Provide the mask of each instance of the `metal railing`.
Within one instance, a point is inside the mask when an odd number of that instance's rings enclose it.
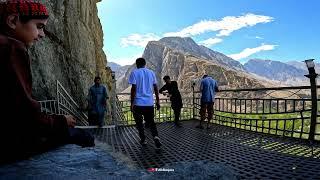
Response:
[[[222,90],[217,93],[214,107],[215,111],[212,123],[260,133],[264,133],[302,139],[309,139],[311,119],[312,101],[310,94],[310,86],[300,86],[298,87],[264,88],[250,89],[236,89]],[[181,92],[184,106],[181,112],[181,120],[200,119],[199,110],[200,112],[200,93],[195,91],[193,92]],[[123,115],[119,118],[118,125],[135,125],[134,119],[130,110],[130,95],[122,93],[117,95],[119,101],[117,108],[117,113]],[[155,110],[155,122],[165,122],[174,120],[174,113],[170,106],[170,100],[163,96],[160,100],[160,111]],[[320,140],[320,121],[317,121],[314,136],[315,140]]]
[[[135,123],[132,112],[130,110],[130,94],[128,93],[121,93],[117,94],[117,96],[118,101],[117,106],[117,114],[121,114],[121,117],[117,120],[117,125],[135,125]],[[161,95],[160,99],[160,103],[161,107],[159,111],[155,108],[154,111],[155,116],[154,117],[156,123],[167,122],[175,121],[174,120],[174,115],[169,98]],[[184,98],[183,99],[183,107],[181,111],[180,121],[181,120],[188,120],[193,119],[194,115],[193,113],[192,92],[181,92],[181,94]]]
[[[314,134],[314,137],[310,137],[311,114],[312,108],[312,100],[310,96],[310,87],[306,86],[302,86],[298,87],[289,87],[269,88],[222,90],[217,97],[215,103],[215,117],[212,123],[258,132],[302,139],[313,139],[320,140],[320,129],[319,122],[316,122],[316,126]],[[234,99],[236,93],[241,95]],[[229,97],[223,97],[227,95]]]
[[[87,116],[85,113],[83,113],[80,107],[73,99],[65,89],[59,81],[56,81],[56,100],[49,100],[39,101],[41,107],[41,111],[50,114],[54,114],[67,115],[69,114],[74,116],[77,120],[77,125],[88,125]]]
[[[42,112],[49,114],[58,114],[59,110],[58,109],[58,105],[56,100],[45,100],[43,101],[37,101],[40,103],[41,111]]]
[[[66,115],[69,114],[73,115],[78,121],[77,124],[80,125],[88,125],[88,121],[87,120],[88,118],[86,114],[82,112],[80,107],[73,99],[68,93],[58,80],[57,81],[57,95],[58,113]]]

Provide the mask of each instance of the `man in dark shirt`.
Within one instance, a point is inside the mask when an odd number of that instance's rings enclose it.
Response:
[[[171,81],[169,76],[164,76],[163,79],[164,80],[166,84],[158,91],[161,93],[166,94],[165,92],[166,90],[170,98],[171,104],[171,106],[174,112],[175,117],[174,121],[176,126],[180,127],[182,125],[179,123],[180,113],[181,115],[181,110],[183,106],[181,95],[179,91],[177,82],[175,81]]]

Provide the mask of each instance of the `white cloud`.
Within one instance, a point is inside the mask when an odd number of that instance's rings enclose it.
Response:
[[[257,53],[261,51],[266,51],[276,49],[274,48],[278,45],[269,45],[261,44],[261,46],[253,48],[247,48],[245,49],[241,52],[237,54],[233,54],[229,55],[228,56],[236,60],[239,60],[247,57],[253,54]]]
[[[215,44],[222,42],[223,40],[219,38],[210,38],[206,40],[204,40],[199,42],[199,44],[209,47]]]
[[[210,21],[202,20],[204,21],[200,21],[200,22],[188,27],[187,27],[180,31],[176,32],[169,32],[164,34],[163,36],[168,37],[168,36],[172,36],[187,37],[201,34],[207,32],[209,32],[211,27],[214,28],[214,22]],[[215,30],[210,30],[213,31],[217,31],[217,29],[213,29]]]
[[[119,64],[123,66],[126,65],[130,65],[134,64],[137,58],[142,57],[142,55],[141,54],[137,54],[135,55],[134,55],[130,57],[126,57],[112,58],[108,58],[108,61],[113,62]]]
[[[199,22],[195,24],[185,28],[180,31],[176,32],[173,32],[165,33],[164,36],[177,36],[186,37],[193,36],[205,33],[206,32],[213,32],[217,31],[218,32],[217,37],[224,36],[228,36],[234,31],[238,30],[242,28],[253,26],[260,23],[267,23],[273,21],[273,17],[248,13],[244,15],[240,16],[227,16],[223,18],[219,21],[211,20],[212,21],[204,20]]]
[[[145,47],[149,41],[159,40],[162,37],[174,36],[185,37],[191,37],[205,33],[210,32],[217,32],[217,36],[216,38],[211,38],[206,40],[201,41],[198,43],[208,46],[222,42],[222,38],[217,38],[218,37],[229,36],[233,32],[242,28],[249,27],[256,25],[260,23],[267,23],[273,21],[274,19],[273,17],[249,13],[239,16],[227,16],[219,20],[203,20],[197,23],[187,27],[177,32],[171,32],[165,33],[161,36],[156,35],[152,33],[144,34],[132,34],[128,36],[121,39],[121,46],[124,47],[132,46]],[[256,35],[256,39],[264,39]]]
[[[144,48],[150,40],[151,41],[158,40],[161,38],[155,34],[149,33],[144,35],[138,34],[132,34],[127,37],[123,38],[121,38],[121,46],[123,47],[127,47],[131,45],[134,46],[139,46]]]
[[[218,35],[216,36],[227,36],[231,34],[234,31],[238,30],[242,28],[253,26],[260,23],[267,23],[273,21],[273,18],[269,16],[257,15],[249,13],[245,15],[236,17],[232,16],[228,16],[223,18],[222,21],[218,22],[217,21],[217,26],[220,27],[221,30],[220,30]]]
[[[253,36],[245,35],[245,38],[252,39],[262,39],[260,40],[265,39],[263,37],[259,36]]]

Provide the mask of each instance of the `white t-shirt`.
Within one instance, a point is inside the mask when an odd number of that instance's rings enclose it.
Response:
[[[153,85],[158,83],[157,82],[154,72],[146,68],[138,68],[133,71],[130,75],[128,82],[130,85],[135,84],[136,86],[136,95],[134,101],[134,105],[141,106],[153,106],[154,104],[153,91],[154,93]]]

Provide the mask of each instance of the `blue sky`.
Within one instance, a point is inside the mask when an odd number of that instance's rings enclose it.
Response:
[[[117,63],[122,65],[133,64],[136,58],[142,55],[144,48],[148,41],[153,40],[158,40],[163,37],[168,36],[174,36],[191,37],[199,44],[205,45],[209,48],[229,56],[243,63],[250,59],[255,58],[267,59],[283,61],[302,60],[311,58],[320,59],[320,0],[102,0],[98,5],[98,15],[100,19],[104,33],[104,50],[107,56],[108,61]]]

